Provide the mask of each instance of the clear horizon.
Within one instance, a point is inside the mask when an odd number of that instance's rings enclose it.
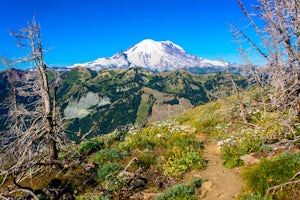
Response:
[[[225,60],[234,63],[243,64],[238,52],[238,47],[230,33],[228,23],[244,26],[243,15],[235,0],[171,0],[122,0],[84,0],[38,0],[1,0],[2,5],[0,9],[0,37],[1,44],[0,55],[8,58],[24,56],[26,51],[16,47],[14,38],[8,34],[9,30],[17,30],[24,26],[34,17],[40,23],[44,48],[52,50],[45,53],[45,61],[52,66],[65,66],[92,61],[101,57],[109,57],[120,51],[123,51],[145,39],[152,39],[158,41],[170,40],[185,49],[187,53],[213,60]],[[255,0],[244,2],[251,5]]]

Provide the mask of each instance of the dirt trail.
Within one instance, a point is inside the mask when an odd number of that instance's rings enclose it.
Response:
[[[237,199],[237,195],[241,192],[242,186],[242,180],[239,174],[239,169],[228,169],[223,166],[221,157],[221,153],[217,146],[217,143],[209,142],[205,147],[204,153],[204,157],[208,160],[208,167],[204,170],[199,172],[200,176],[208,180],[202,184],[202,195],[203,199],[208,200],[226,200]]]
[[[240,194],[243,184],[242,179],[239,174],[239,168],[232,169],[228,169],[223,166],[222,162],[221,153],[217,146],[217,144],[213,142],[208,142],[204,149],[204,157],[208,160],[208,164],[207,168],[201,171],[194,171],[189,174],[189,178],[193,177],[204,178],[206,181],[202,184],[201,189],[201,199],[208,200],[232,200],[237,199],[238,194]]]

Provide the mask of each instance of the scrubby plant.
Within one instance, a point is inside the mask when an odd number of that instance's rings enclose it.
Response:
[[[100,182],[101,182],[114,179],[115,177],[122,168],[122,166],[118,163],[106,163],[108,164],[104,164],[101,168],[98,169],[98,177]]]
[[[243,176],[246,181],[246,186],[247,190],[251,193],[264,195],[270,187],[278,185],[286,182],[290,180],[300,169],[300,153],[293,154],[289,152],[285,152],[271,160],[263,159],[262,158],[261,162],[253,166],[246,168],[243,173]]]
[[[160,137],[162,137],[164,133],[168,131],[166,127],[147,127],[142,130],[128,136],[123,143],[120,144],[120,148],[128,151],[136,149],[153,149],[153,147],[161,145],[162,143],[163,138]]]
[[[233,137],[226,140],[221,145],[221,149],[222,155],[224,162],[224,166],[228,168],[232,168],[238,166],[240,166],[244,164],[242,160],[240,158],[241,155],[247,154],[253,152],[259,151],[263,143],[262,142],[259,135],[257,134],[255,130],[251,129],[242,129],[237,135]]]
[[[272,198],[266,197],[256,194],[252,194],[248,195],[245,195],[240,197],[241,200],[272,200]]]
[[[194,188],[200,188],[202,184],[204,181],[204,179],[202,178],[194,178],[194,177],[189,181],[189,185]]]
[[[139,166],[141,167],[145,167],[147,168],[154,164],[155,164],[156,160],[156,156],[153,151],[149,150],[145,151],[144,151],[137,155],[138,163]]]
[[[188,170],[195,169],[201,169],[205,167],[207,162],[201,156],[198,152],[185,151],[181,151],[180,149],[172,151],[171,155],[166,156],[166,161],[163,165],[164,173],[167,175],[176,175],[178,174],[187,172]]]
[[[87,140],[81,143],[78,148],[78,152],[81,154],[87,154],[97,150],[98,149],[103,145],[103,142],[101,141],[97,138],[92,138],[94,139]]]
[[[183,184],[177,184],[168,189],[165,193],[157,197],[157,200],[196,200],[200,198],[197,196],[195,191],[193,187]]]
[[[205,166],[206,162],[201,156],[201,150],[203,145],[200,141],[196,139],[194,133],[194,129],[186,127],[180,126],[174,122],[167,121],[155,124],[140,131],[130,135],[120,144],[120,148],[124,150],[130,151],[135,149],[144,152],[137,157],[141,157],[140,164],[151,165],[155,160],[152,156],[145,154],[145,152],[150,151],[155,153],[155,149],[159,148],[161,150],[159,155],[162,159],[162,164],[164,171],[165,175],[175,175],[186,172],[192,169],[200,169]]]
[[[272,152],[273,149],[271,145],[264,144],[262,145],[261,146],[259,150],[260,152],[264,152],[267,153]]]
[[[0,184],[3,182],[4,178],[4,176],[0,175]]]
[[[107,187],[106,189],[108,190],[106,191],[115,192],[121,189],[126,183],[126,179],[123,177],[125,176],[119,175],[117,177],[111,180],[106,183]]]
[[[102,165],[108,162],[115,162],[122,159],[124,157],[122,152],[120,152],[120,150],[112,148],[113,149],[102,149],[95,153],[95,154],[92,158],[92,160],[98,164],[98,165]]]

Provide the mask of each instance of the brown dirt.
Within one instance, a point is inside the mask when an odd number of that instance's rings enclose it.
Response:
[[[217,144],[213,142],[209,142],[205,147],[204,152],[204,157],[208,160],[208,164],[207,168],[201,171],[193,171],[190,175],[189,173],[189,178],[194,177],[198,178],[202,178],[206,180],[202,185],[201,190],[201,195],[202,199],[207,200],[228,200],[237,199],[239,193],[241,192],[243,183],[241,178],[239,174],[239,168],[230,169],[224,168],[221,157],[221,153],[217,146]]]

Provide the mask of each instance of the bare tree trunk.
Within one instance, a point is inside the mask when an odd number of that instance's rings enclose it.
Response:
[[[54,138],[55,130],[53,120],[56,116],[52,116],[52,109],[56,109],[55,108],[51,108],[51,101],[50,96],[49,81],[46,69],[46,66],[43,60],[43,49],[40,34],[40,29],[39,27],[34,20],[32,25],[33,27],[33,34],[31,38],[31,44],[32,52],[35,52],[34,57],[34,64],[38,73],[41,84],[41,95],[43,103],[43,111],[45,118],[45,125],[46,137],[49,148],[49,161],[57,160],[58,156],[58,152],[56,146],[56,142]]]
[[[47,73],[47,67],[44,61],[43,56],[44,51],[41,40],[40,27],[33,18],[33,22],[17,32],[10,32],[16,38],[18,46],[25,47],[29,49],[27,56],[16,60],[15,63],[26,62],[32,62],[36,69],[32,72],[26,73],[24,80],[17,80],[20,84],[15,88],[14,101],[12,105],[10,105],[10,111],[7,117],[11,120],[10,128],[5,135],[0,138],[0,141],[4,141],[2,146],[4,154],[0,159],[7,157],[13,159],[10,161],[14,164],[4,171],[0,171],[0,174],[13,173],[17,170],[22,172],[33,167],[37,160],[50,164],[55,162],[58,158],[58,142],[61,142],[61,137],[60,128],[57,124],[56,99],[52,100],[50,94],[49,79]],[[16,95],[31,99],[29,104],[17,104]],[[48,156],[42,159],[40,157],[40,153],[44,152],[46,151]],[[55,91],[56,92],[58,86],[56,86]],[[0,165],[1,170],[4,169]]]

